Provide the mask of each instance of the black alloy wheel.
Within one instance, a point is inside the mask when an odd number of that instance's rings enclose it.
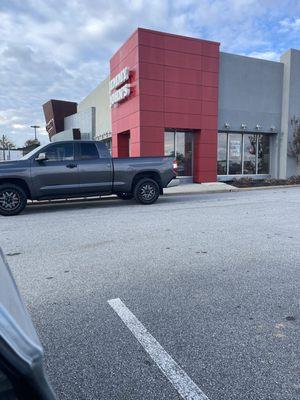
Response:
[[[20,213],[25,207],[27,203],[27,197],[23,189],[15,185],[11,184],[4,184],[0,186],[0,215],[7,216],[16,215]]]
[[[136,184],[134,192],[134,196],[135,200],[142,204],[152,204],[156,202],[159,196],[160,192],[159,186],[156,181],[153,180],[149,178],[145,178],[141,180]]]

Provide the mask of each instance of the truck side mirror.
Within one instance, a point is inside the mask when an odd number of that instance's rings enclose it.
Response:
[[[46,153],[42,152],[41,153],[40,152],[36,158],[34,159],[39,162],[46,161],[47,159]]]
[[[14,399],[13,394],[16,394],[17,400],[26,400],[30,399],[41,400],[55,400],[56,398],[48,381],[43,368],[44,353],[31,319],[24,305],[8,265],[0,248],[0,399],[3,399],[3,392],[7,395],[4,399]]]

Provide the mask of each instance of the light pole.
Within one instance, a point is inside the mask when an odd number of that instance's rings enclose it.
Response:
[[[5,160],[5,136],[3,133],[2,138],[2,142],[3,156],[3,160]]]
[[[36,132],[38,128],[39,128],[41,127],[37,125],[33,125],[30,127],[34,129],[35,141],[37,141],[37,136]]]

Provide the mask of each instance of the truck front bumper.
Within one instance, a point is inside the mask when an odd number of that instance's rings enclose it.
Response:
[[[167,186],[167,188],[178,186],[180,184],[180,180],[176,178],[175,178],[171,180]]]

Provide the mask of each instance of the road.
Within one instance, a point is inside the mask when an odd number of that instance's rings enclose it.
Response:
[[[300,277],[300,187],[281,189],[246,191],[222,194],[162,197],[156,205],[146,206],[114,199],[77,203],[31,206],[20,216],[0,219],[0,244],[6,254],[20,290],[29,309],[46,352],[46,369],[59,399],[135,399],[181,399],[174,385],[163,373],[108,301],[119,299],[163,349],[185,372],[189,378],[210,400],[295,400],[300,398],[299,293]]]

